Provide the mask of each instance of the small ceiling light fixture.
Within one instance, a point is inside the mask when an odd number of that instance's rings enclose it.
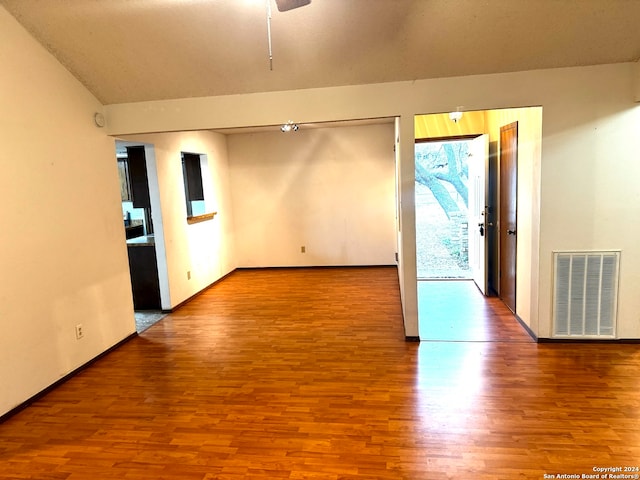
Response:
[[[280,130],[284,133],[286,133],[292,131],[297,131],[299,128],[299,126],[291,121],[290,119],[286,124],[283,124],[280,128]]]
[[[449,115],[450,120],[454,122],[454,123],[458,123],[462,117],[464,113],[460,110],[464,107],[458,106],[454,112],[450,112]]]

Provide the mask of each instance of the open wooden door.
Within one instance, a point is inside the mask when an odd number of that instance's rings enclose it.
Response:
[[[473,279],[480,291],[486,296],[488,275],[487,262],[487,252],[488,248],[486,216],[488,188],[489,138],[486,134],[473,139],[470,143],[468,165],[469,172],[468,209],[469,222],[468,227],[469,255],[469,265]]]
[[[516,313],[516,259],[517,237],[517,170],[518,148],[518,123],[516,122],[500,128],[500,151],[499,155],[500,167],[500,180],[499,193],[500,199],[499,228],[500,270],[499,289],[499,296],[512,312]]]

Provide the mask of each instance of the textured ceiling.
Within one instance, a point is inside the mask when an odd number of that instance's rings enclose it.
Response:
[[[1,4],[105,104],[153,100],[359,84],[633,61],[640,57],[640,0],[312,0],[311,5],[280,13],[272,0],[273,71],[269,69],[265,0],[0,0]]]

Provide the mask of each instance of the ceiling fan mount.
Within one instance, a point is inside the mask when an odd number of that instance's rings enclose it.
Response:
[[[310,4],[312,0],[275,0],[277,5],[278,11],[282,12],[298,8]]]
[[[310,4],[312,0],[275,0],[279,12],[283,12],[305,6]],[[270,70],[273,70],[273,56],[272,49],[271,26],[271,0],[266,0],[267,28],[269,59],[269,66]]]

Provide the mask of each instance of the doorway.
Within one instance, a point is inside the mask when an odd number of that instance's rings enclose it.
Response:
[[[501,317],[492,313],[492,309],[485,306],[484,294],[487,289],[485,223],[488,158],[488,136],[484,134],[416,141],[415,150],[416,188],[416,248],[418,280],[418,314],[429,319],[421,323],[420,337],[424,339],[442,341],[484,341],[495,329],[496,320]],[[473,315],[479,310],[486,312],[484,316]]]
[[[163,286],[167,284],[167,275],[161,217],[159,205],[159,197],[154,146],[117,140],[116,145],[116,154],[120,179],[122,208],[135,314],[136,331],[140,333],[166,315],[162,311],[164,305],[168,305],[168,293]]]
[[[469,261],[469,196],[468,187],[470,146],[471,140],[467,138],[458,139],[441,139],[417,141],[415,147],[416,183],[416,231],[417,275],[419,280],[450,279],[472,279]]]
[[[485,177],[473,179],[477,175],[472,169],[467,172],[467,187],[477,193],[469,194],[467,209],[472,213],[467,219],[469,242],[470,273],[464,278],[444,278],[425,280],[426,276],[418,274],[418,316],[419,332],[421,340],[488,340],[487,332],[493,331],[485,326],[467,324],[465,320],[480,319],[489,311],[496,309],[495,301],[503,308],[507,315],[508,322],[513,323],[518,329],[522,328],[515,319],[515,272],[513,276],[513,295],[501,291],[500,269],[507,261],[500,254],[509,255],[514,269],[516,265],[515,244],[530,248],[528,236],[522,237],[522,233],[536,232],[539,227],[539,206],[529,199],[536,199],[535,190],[540,187],[534,183],[539,177],[542,107],[529,107],[500,110],[467,112],[455,123],[451,121],[448,114],[417,115],[415,122],[416,154],[420,151],[419,144],[431,140],[449,140],[486,134],[484,161],[476,164],[484,167]],[[501,171],[501,152],[510,150],[506,146],[507,139],[501,137],[500,129],[514,124],[511,150],[515,152],[524,145],[523,160],[516,155],[513,165],[518,165],[517,169],[511,168],[515,186],[519,177],[524,175],[522,193],[518,187],[511,194],[514,212],[521,210],[514,205],[519,196],[525,195],[525,217],[512,219],[513,224],[506,228],[507,222],[500,218],[500,203],[506,204],[507,200],[500,196],[501,188],[500,177],[507,174]],[[416,183],[416,231],[418,236],[420,219],[418,191],[422,188]],[[501,252],[505,244],[500,233],[512,237],[514,249]],[[421,250],[421,241],[416,238],[416,253],[419,273],[419,257],[430,254]],[[484,273],[473,272],[474,262],[484,267]],[[442,301],[447,297],[456,299],[447,306]],[[420,174],[420,166],[416,165],[416,179]],[[484,193],[479,193],[478,184],[485,188]],[[507,303],[503,298],[512,298],[512,304]],[[471,240],[471,235],[476,235],[477,242]],[[515,232],[521,233],[517,243]],[[499,227],[505,223],[504,233]],[[520,163],[525,166],[520,172]],[[476,246],[480,252],[472,251]],[[474,283],[469,278],[478,279]],[[529,266],[524,263],[520,268]]]
[[[488,275],[487,271],[488,257],[487,229],[492,227],[487,220],[488,206],[489,152],[488,134],[481,134],[463,138],[417,141],[415,149],[416,191],[416,232],[417,276],[419,280],[472,280],[483,295],[487,292]]]

